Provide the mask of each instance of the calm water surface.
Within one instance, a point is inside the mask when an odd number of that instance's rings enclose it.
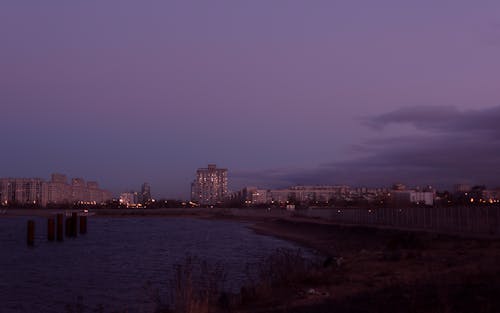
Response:
[[[26,228],[28,217],[0,218],[0,313],[23,312],[67,312],[67,304],[74,305],[80,302],[86,307],[85,312],[94,312],[99,305],[107,312],[126,309],[130,312],[152,312],[154,305],[151,288],[160,290],[160,294],[166,294],[166,290],[175,263],[182,263],[188,253],[212,263],[223,262],[227,275],[227,288],[238,288],[246,278],[245,267],[247,263],[256,263],[269,255],[278,248],[297,248],[291,243],[270,237],[258,235],[246,228],[244,224],[234,222],[175,218],[89,218],[88,233],[77,238],[66,239],[63,243],[46,241],[47,222],[46,218],[30,218],[36,221],[36,245],[31,248],[26,246]]]

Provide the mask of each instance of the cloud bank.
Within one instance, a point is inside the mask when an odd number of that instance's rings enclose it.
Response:
[[[365,125],[373,130],[372,136],[357,146],[357,152],[361,151],[363,155],[352,159],[324,164],[313,169],[273,172],[272,181],[280,181],[281,185],[308,184],[344,184],[370,186],[386,186],[396,182],[402,182],[409,185],[421,185],[426,184],[435,185],[440,188],[448,188],[457,183],[485,184],[491,187],[500,187],[500,106],[479,110],[461,110],[452,106],[414,106],[391,111],[365,120]],[[389,136],[383,130],[393,125],[412,126],[416,131],[411,135],[400,135],[394,132]],[[267,175],[263,172],[256,178],[265,184]]]

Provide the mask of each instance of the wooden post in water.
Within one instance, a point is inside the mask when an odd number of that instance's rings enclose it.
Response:
[[[63,241],[63,221],[64,219],[63,214],[57,214],[57,241]]]
[[[65,221],[65,236],[67,237],[71,237],[72,233],[72,219],[70,218],[66,218]]]
[[[55,223],[54,218],[48,218],[47,231],[47,239],[50,241],[54,241],[55,237]]]
[[[34,241],[35,227],[35,223],[33,220],[29,220],[27,223],[27,245],[30,246],[34,246]]]
[[[83,215],[81,216],[80,217],[80,233],[82,234],[86,234],[87,232],[87,216]]]
[[[72,237],[77,237],[78,229],[78,213],[73,211],[71,219],[72,223]]]

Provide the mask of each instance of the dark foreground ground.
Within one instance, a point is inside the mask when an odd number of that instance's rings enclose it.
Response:
[[[304,274],[295,287],[291,284],[283,288],[284,292],[280,293],[278,287],[274,291],[276,302],[269,301],[266,308],[259,308],[260,312],[462,312],[500,312],[500,241],[467,239],[436,234],[410,232],[354,226],[340,226],[317,221],[286,219],[275,219],[256,223],[252,228],[257,232],[292,240],[321,252],[325,257],[324,263],[309,271],[318,271],[315,275]],[[243,311],[257,311],[255,307]]]

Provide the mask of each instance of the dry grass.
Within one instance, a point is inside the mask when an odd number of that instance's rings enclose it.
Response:
[[[205,313],[218,312],[217,307],[221,294],[223,294],[226,277],[225,271],[223,267],[220,263],[214,264],[210,264],[204,260],[188,255],[182,263],[174,265],[174,276],[170,283],[170,295],[169,303],[172,305],[168,312],[179,313]]]
[[[281,303],[287,299],[294,298],[304,292],[308,286],[314,286],[330,284],[339,271],[335,263],[328,267],[324,267],[322,262],[305,257],[300,249],[278,249],[272,254],[260,263],[247,266],[248,283],[241,289],[240,296],[240,306],[244,307],[261,306],[268,306]]]

